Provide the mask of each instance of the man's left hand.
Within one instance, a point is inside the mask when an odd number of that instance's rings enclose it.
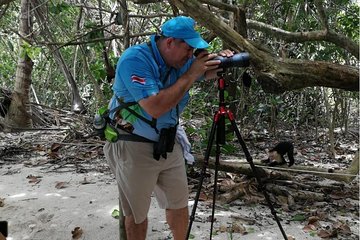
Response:
[[[217,68],[205,72],[205,79],[210,80],[210,79],[214,79],[218,78],[218,72],[224,71],[223,70],[222,68]],[[228,49],[226,49],[221,51],[217,54],[223,57],[232,57],[234,54],[234,52]]]

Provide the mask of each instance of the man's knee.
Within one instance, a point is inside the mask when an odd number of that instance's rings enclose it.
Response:
[[[125,224],[127,239],[130,240],[141,240],[146,238],[147,228],[148,222],[147,218],[142,222],[138,224],[135,223],[135,220],[133,216],[131,215],[129,216],[125,216]]]
[[[187,221],[188,219],[188,207],[183,207],[185,208],[175,209],[166,209],[166,213],[167,221],[168,221],[170,225],[172,221]]]

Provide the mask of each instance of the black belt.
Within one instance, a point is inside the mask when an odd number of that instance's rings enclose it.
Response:
[[[119,134],[118,135],[118,140],[128,141],[139,142],[144,142],[155,143],[155,141],[153,141],[144,137],[131,133],[125,130],[118,126],[117,125],[116,130],[117,130]]]
[[[150,140],[144,137],[134,134],[119,134],[118,136],[118,140],[128,141],[139,142],[144,142],[155,143],[155,141]]]

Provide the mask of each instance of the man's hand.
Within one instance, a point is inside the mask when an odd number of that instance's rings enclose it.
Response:
[[[2,233],[0,233],[0,240],[6,240],[5,235],[4,237]]]
[[[234,52],[228,49],[226,49],[221,51],[217,54],[223,57],[232,57],[234,54]]]
[[[187,73],[196,79],[197,79],[204,75],[208,71],[214,70],[219,67],[217,66],[220,64],[220,60],[212,60],[218,55],[216,54],[209,54],[205,49],[198,54]]]
[[[218,72],[220,72],[224,70],[221,68],[217,68],[217,67],[214,69],[209,69],[209,70],[205,72],[205,77],[207,80],[212,79],[218,78]],[[228,49],[226,49],[221,51],[217,54],[223,57],[232,57],[234,54],[234,52]],[[212,60],[218,62],[218,64],[220,64],[220,60]],[[216,58],[216,55],[215,56]]]

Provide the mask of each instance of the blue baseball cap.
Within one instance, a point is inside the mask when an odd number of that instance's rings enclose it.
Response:
[[[162,30],[161,35],[165,36],[166,37],[171,37],[184,40],[188,45],[194,48],[200,49],[201,48],[205,48],[209,47],[209,45],[200,35],[194,28],[195,26],[195,22],[192,18],[183,16],[178,16],[167,21],[162,25],[161,30]]]

